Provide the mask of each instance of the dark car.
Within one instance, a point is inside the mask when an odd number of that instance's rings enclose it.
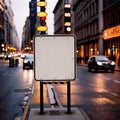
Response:
[[[115,62],[110,60],[105,56],[104,55],[100,55],[98,56],[91,56],[88,61],[88,71],[91,71],[93,69],[97,72],[99,70],[106,70],[104,71],[108,70],[111,70],[111,72],[114,72],[115,68]]]
[[[33,54],[26,54],[23,59],[23,69],[27,68],[25,67],[33,68],[33,63],[34,59]]]

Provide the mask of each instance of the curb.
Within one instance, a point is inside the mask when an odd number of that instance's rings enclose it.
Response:
[[[31,103],[34,90],[34,80],[31,88],[33,88],[31,90],[31,94],[28,101],[26,106],[24,106],[24,110],[23,115],[17,118],[14,119],[17,120],[28,120],[29,115],[30,111],[30,107]]]

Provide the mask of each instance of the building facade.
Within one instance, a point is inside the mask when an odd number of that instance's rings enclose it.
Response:
[[[4,0],[0,0],[0,52],[1,54],[4,48]]]
[[[29,15],[26,19],[24,27],[23,26],[22,39],[21,48],[22,52],[32,52],[33,50],[33,37],[36,33],[36,29],[37,19],[36,14],[37,16],[37,5],[36,7],[37,0],[31,0],[29,3]]]
[[[80,62],[87,62],[87,60],[90,56],[94,55],[103,54],[103,41],[102,37],[103,25],[103,13],[102,15],[103,8],[103,4],[102,0],[90,0],[92,1],[86,0],[76,0],[73,2],[74,20],[74,34],[76,35],[77,41],[77,57],[79,58]]]
[[[23,52],[27,52],[31,50],[32,48],[31,43],[32,45],[32,40],[31,42],[32,38],[31,40],[30,29],[30,21],[29,17],[27,17],[25,23],[24,27],[23,28],[22,39],[22,43],[21,48]]]
[[[64,3],[70,2],[72,5],[72,17],[73,15],[72,25],[73,29],[72,34],[75,34],[77,41],[77,55],[79,62],[86,63],[87,63],[88,58],[93,55],[105,55],[108,57],[114,56],[114,60],[117,64],[119,60],[120,62],[120,0],[71,0],[73,1],[67,0],[59,0],[57,3],[53,12],[54,14],[54,33],[57,34],[64,34],[64,14],[63,9]]]
[[[64,0],[59,0],[56,5],[53,12],[54,14],[54,34],[64,34]]]
[[[58,0],[58,1],[53,11],[54,15],[54,34],[66,34],[65,32],[64,19],[64,5],[65,3],[69,3],[72,4],[72,0]],[[68,34],[73,34],[74,29],[73,28],[73,22],[74,18],[73,20],[74,15],[71,9],[71,30]]]
[[[9,53],[14,51],[19,50],[19,40],[15,25],[14,24],[14,15],[11,5],[11,3],[12,5],[11,0],[0,0],[0,53]]]
[[[108,56],[114,57],[114,59],[116,62],[117,64],[120,59],[120,0],[104,0],[104,6],[103,4],[104,11],[103,9],[104,21],[104,29],[103,33],[104,43],[104,53],[107,57]]]

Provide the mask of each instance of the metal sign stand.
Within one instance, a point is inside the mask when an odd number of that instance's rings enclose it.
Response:
[[[71,99],[70,95],[71,91],[70,82],[69,80],[67,83],[67,113],[70,114],[71,114]]]
[[[71,114],[71,98],[70,94],[71,92],[71,88],[70,81],[68,81],[67,84],[67,113],[70,114]],[[40,114],[44,114],[44,106],[43,93],[43,82],[40,82]]]
[[[44,107],[43,94],[43,82],[40,82],[40,114],[44,114]]]

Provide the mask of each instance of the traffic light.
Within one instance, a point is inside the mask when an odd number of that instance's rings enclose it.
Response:
[[[43,6],[46,6],[47,4],[48,3],[44,0],[39,0],[41,1],[37,2],[37,6],[41,6],[39,7]]]
[[[46,20],[45,22],[46,18],[47,17],[40,17],[40,22],[41,20],[40,24],[41,26],[45,26],[46,24]]]
[[[69,34],[71,31],[71,4],[69,3],[65,3],[64,6],[64,30],[65,34]]]
[[[45,34],[48,29],[46,25],[46,16],[48,15],[46,11],[46,7],[45,7],[47,4],[48,3],[44,0],[39,0],[41,1],[37,2],[37,6],[41,7],[40,8],[40,12],[37,13],[37,16],[40,17],[40,26],[37,27],[37,31],[40,31],[42,33],[40,34]]]

